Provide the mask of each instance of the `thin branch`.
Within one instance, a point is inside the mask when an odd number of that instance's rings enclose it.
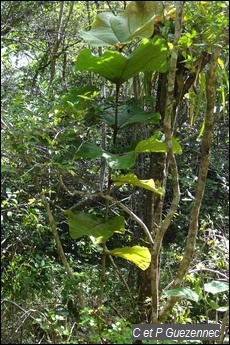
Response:
[[[188,272],[189,274],[192,273],[203,271],[208,271],[216,274],[223,277],[225,280],[229,281],[229,277],[228,276],[224,274],[219,271],[203,267],[201,267],[201,268],[189,270]]]
[[[85,185],[89,185],[88,186],[95,191],[93,196],[98,196],[104,199],[108,202],[111,202],[115,204],[122,209],[128,214],[141,226],[150,242],[150,243],[154,243],[151,235],[148,229],[141,219],[130,210],[124,205],[120,202],[109,195],[108,194],[106,195],[99,191],[98,190],[92,183],[78,176],[77,179]],[[117,273],[121,280],[124,284],[128,292],[132,304],[134,307],[134,301],[133,301],[131,293],[127,284],[122,276],[119,271],[112,257],[109,254],[109,258]],[[69,195],[73,196],[77,194],[81,194],[82,192],[78,191],[73,191],[71,192],[64,184],[62,176],[60,175],[59,177],[60,183],[62,187]],[[100,297],[100,305],[102,302],[102,294]],[[102,284],[104,284],[104,277],[102,280]],[[87,194],[83,191],[84,195]],[[76,208],[76,204],[74,208],[75,210]],[[105,247],[105,252],[106,250],[106,245]],[[103,292],[103,288],[101,291]],[[89,194],[92,195],[92,193]]]
[[[39,311],[31,309],[27,311],[15,302],[5,299],[4,298],[1,302],[1,304],[4,303],[8,303],[13,305],[19,309],[25,313],[23,314],[26,314],[30,312],[39,312]],[[35,318],[31,315],[29,313],[28,317],[29,317],[33,320],[37,322],[36,318]]]
[[[224,318],[223,317],[220,333],[220,341],[219,339],[218,344],[224,344],[224,340],[225,336],[226,333],[228,328],[229,328],[229,312],[228,309],[225,313]]]
[[[95,191],[95,194],[106,200],[110,201],[115,204],[120,208],[125,211],[128,215],[138,223],[143,230],[146,236],[152,244],[154,243],[153,239],[147,227],[141,219],[133,212],[119,201],[112,197],[104,194],[90,182],[79,176],[77,176],[77,179],[85,185],[89,186],[89,187]]]
[[[119,207],[122,209],[132,218],[139,224],[145,233],[145,234],[149,240],[152,244],[154,243],[153,239],[147,227],[141,219],[134,213],[124,205],[120,202],[112,197],[107,195],[105,195],[101,192],[99,191],[97,194],[102,197],[102,198],[107,199],[114,203]]]
[[[75,190],[72,192],[70,191],[64,183],[63,180],[61,173],[59,176],[59,181],[61,186],[67,193],[68,194],[71,196],[80,195],[84,196],[89,195],[91,196],[93,194],[90,192],[86,192]]]
[[[169,161],[169,166],[171,170],[173,181],[173,198],[170,209],[167,214],[165,218],[162,226],[159,232],[159,236],[163,237],[168,228],[177,209],[179,203],[180,197],[179,179],[178,174],[177,163],[173,152],[172,141],[172,121],[174,102],[174,90],[176,70],[177,61],[177,57],[179,49],[177,45],[182,31],[183,1],[176,1],[176,19],[174,39],[174,46],[173,53],[170,60],[170,64],[168,78],[168,85],[166,103],[165,117],[164,122],[164,129],[166,141],[167,153],[167,157]]]
[[[70,279],[74,281],[75,277],[70,267],[65,255],[61,242],[57,229],[56,224],[54,218],[50,209],[49,203],[45,195],[44,191],[43,191],[36,175],[33,174],[32,177],[35,185],[41,195],[41,198],[44,206],[46,210],[49,222],[55,241],[57,248],[57,250],[63,264]],[[77,286],[75,286],[80,306],[83,310],[84,307],[84,302],[82,292]]]
[[[173,288],[176,288],[180,286],[185,275],[187,273],[194,254],[196,246],[196,240],[198,228],[198,222],[201,205],[204,193],[206,180],[209,167],[210,157],[210,150],[211,146],[213,129],[215,121],[214,116],[214,112],[216,97],[216,72],[218,67],[218,63],[217,61],[221,50],[219,46],[214,46],[213,49],[210,67],[206,77],[206,89],[207,107],[205,119],[205,126],[202,140],[201,155],[201,159],[194,201],[193,202],[193,206],[191,210],[188,236],[187,241],[186,248],[176,276],[174,281]],[[159,319],[163,320],[172,309],[178,299],[172,296],[168,300],[164,307],[159,314]]]
[[[172,143],[172,119],[175,99],[174,98],[174,90],[176,73],[177,59],[179,49],[178,44],[181,35],[182,29],[183,5],[183,1],[176,1],[176,18],[175,22],[174,45],[173,52],[170,59],[170,65],[168,75],[168,80],[166,102],[164,124],[164,129],[167,151],[167,157],[171,171],[173,180],[173,199],[169,210],[164,220],[162,225],[157,231],[152,251],[151,272],[151,288],[152,296],[151,323],[158,323],[159,295],[159,260],[163,237],[170,225],[179,203],[180,199],[180,193],[177,163],[173,152]]]
[[[129,287],[124,278],[120,272],[111,255],[108,255],[111,262],[118,276],[125,286],[129,296],[132,306],[135,307],[135,304],[130,291]],[[108,250],[107,247],[106,249]]]

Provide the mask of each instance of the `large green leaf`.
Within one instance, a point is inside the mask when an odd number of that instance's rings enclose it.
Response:
[[[111,81],[119,86],[125,81],[132,77],[139,72],[144,71],[153,71],[166,72],[168,67],[167,56],[167,45],[164,39],[156,35],[153,39],[143,39],[140,43],[138,48],[131,54],[126,57],[119,52],[106,50],[104,54],[99,57],[93,56],[89,49],[85,49],[80,52],[77,59],[76,70],[87,70],[98,74]]]
[[[120,175],[116,177],[115,177],[111,180],[116,184],[114,185],[120,186],[124,184],[131,184],[151,191],[160,194],[161,196],[163,192],[162,188],[157,188],[153,179],[145,180],[139,180],[136,175],[133,174],[133,173],[129,173],[125,175]]]
[[[76,142],[76,146],[77,150],[75,156],[75,158],[96,158],[101,157],[103,152],[101,148],[94,144],[89,142],[84,142],[84,144],[81,140],[77,140]]]
[[[216,294],[221,292],[228,291],[229,289],[229,283],[222,281],[211,281],[211,282],[204,284],[204,291],[209,292],[213,294]]]
[[[116,232],[121,233],[125,232],[124,221],[124,217],[118,216],[111,220],[104,221],[104,219],[91,214],[78,211],[74,213],[70,210],[66,210],[65,213],[68,217],[69,229],[70,235],[74,240],[85,235],[91,237],[91,236],[95,239],[94,242],[96,244],[103,243]]]
[[[112,255],[118,256],[130,261],[137,265],[137,266],[143,270],[145,270],[149,267],[151,259],[151,255],[148,249],[149,248],[137,246],[132,246],[134,247],[130,247],[116,248],[114,249],[109,251],[109,254]]]
[[[118,154],[116,155],[111,153],[105,152],[102,155],[105,159],[110,168],[115,169],[128,169],[132,167],[135,163],[136,155],[134,151],[129,151],[131,152],[126,152],[122,154]]]
[[[139,142],[136,147],[135,150],[136,153],[155,152],[167,152],[166,143],[160,141],[153,136],[146,140],[144,140]],[[172,138],[172,142],[173,152],[176,153],[180,154],[182,153],[182,149],[180,145],[175,138]]]
[[[157,123],[160,119],[161,117],[159,113],[155,113],[155,114],[148,112],[145,111],[136,105],[130,104],[126,104],[119,107],[118,108],[118,113],[117,126],[120,130],[121,129],[131,125],[138,123]],[[101,117],[110,127],[114,128],[115,126],[115,122],[114,109],[111,109],[111,113],[109,112]]]
[[[83,142],[79,140],[77,140],[76,145],[77,149],[75,155],[75,159],[82,158],[98,158],[103,156],[105,159],[108,165],[113,169],[129,169],[135,164],[136,154],[134,151],[127,152],[120,154],[114,154],[107,152],[103,151],[101,148],[94,144],[89,142]]]
[[[148,1],[132,1],[127,7],[123,15],[117,16],[114,15],[110,12],[106,12],[98,14],[93,22],[91,30],[87,32],[84,31],[79,34],[88,44],[96,46],[104,46],[126,44],[136,37],[149,38],[154,33],[154,20],[159,13],[163,10],[162,6],[162,2]]]
[[[166,296],[175,296],[181,298],[192,300],[196,302],[200,301],[199,300],[199,295],[195,292],[190,289],[186,288],[176,288],[178,289],[173,289],[165,291],[164,294]]]
[[[95,158],[104,157],[108,165],[113,169],[130,169],[135,163],[136,158],[136,154],[147,152],[166,152],[166,146],[165,142],[160,141],[154,137],[139,142],[136,146],[135,150],[126,152],[119,154],[114,154],[107,152],[103,151],[101,148],[94,144],[89,142],[83,142],[80,140],[76,140],[76,148],[75,159],[80,158]],[[143,181],[141,188],[146,188],[152,190],[154,189],[154,182],[150,180],[145,180],[147,181]],[[182,151],[181,147],[174,137],[172,140],[174,153],[181,153]],[[136,182],[137,184],[139,180],[137,178]],[[134,184],[134,179],[132,184]],[[123,183],[128,183],[127,181]]]

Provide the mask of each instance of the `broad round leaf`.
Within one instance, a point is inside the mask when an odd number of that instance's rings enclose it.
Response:
[[[195,292],[190,289],[186,288],[179,288],[177,289],[173,289],[165,291],[164,294],[166,296],[175,296],[181,298],[192,300],[196,302],[200,301],[199,300],[199,295]]]
[[[98,244],[104,242],[116,232],[123,233],[125,229],[124,224],[124,217],[120,216],[116,217],[111,220],[104,221],[104,218],[100,218],[95,215],[89,214],[84,212],[78,211],[74,213],[70,210],[66,210],[65,213],[68,217],[69,229],[70,235],[74,240],[85,235],[94,237],[94,244]]]
[[[167,45],[164,39],[156,35],[153,39],[143,39],[140,43],[138,48],[131,54],[126,57],[120,52],[106,50],[104,54],[99,57],[93,55],[89,49],[83,49],[79,54],[77,58],[76,69],[80,71],[85,70],[98,74],[120,86],[125,81],[131,78],[136,74],[142,71],[158,71],[163,73],[167,71],[168,67],[167,54],[168,50]]]
[[[139,123],[151,123],[155,124],[156,123],[160,120],[161,116],[159,113],[155,113],[155,114],[148,112],[145,111],[139,107],[135,105],[125,104],[126,105],[119,106],[118,109],[117,127],[120,129]],[[101,116],[102,120],[106,122],[111,128],[115,128],[115,122],[114,109],[111,109],[111,112],[108,112],[108,113]]]
[[[166,143],[161,141],[160,141],[153,136],[146,140],[140,141],[137,145],[135,149],[136,154],[137,153],[152,152],[167,152],[167,150]],[[172,144],[173,152],[179,154],[183,153],[182,152],[182,149],[180,145],[175,138],[172,138]]]
[[[134,151],[129,151],[131,152],[126,152],[122,154],[118,154],[116,155],[108,152],[104,152],[102,155],[105,159],[107,163],[111,169],[128,169],[132,167],[135,163],[136,155]]]
[[[148,1],[132,1],[127,7],[123,15],[117,16],[110,12],[101,13],[97,15],[92,25],[92,29],[87,32],[82,32],[79,34],[88,44],[96,46],[105,46],[126,44],[133,40],[136,37],[148,38],[151,37],[154,31],[154,19],[162,12],[163,8],[162,2]]]
[[[230,290],[229,289],[229,284],[227,282],[221,281],[214,281],[204,284],[204,290],[207,292],[211,292],[209,293],[215,294],[226,291]]]
[[[143,270],[145,270],[149,267],[151,259],[151,255],[148,248],[146,247],[134,246],[132,247],[128,247],[118,248],[109,251],[109,254],[112,255],[118,256],[130,261],[137,265],[137,266]]]

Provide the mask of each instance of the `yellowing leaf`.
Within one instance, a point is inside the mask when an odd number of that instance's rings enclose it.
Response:
[[[115,184],[115,185],[120,186],[123,184],[131,184],[151,191],[157,193],[161,195],[163,192],[162,188],[161,187],[157,188],[153,179],[145,180],[139,180],[136,175],[135,175],[131,173],[124,175],[120,175],[112,179]]]
[[[147,247],[135,246],[131,247],[128,247],[118,248],[109,251],[109,254],[121,257],[132,262],[140,268],[140,269],[145,270],[149,267],[151,260],[151,255]]]
[[[224,68],[224,63],[222,59],[218,58],[218,63],[223,70]]]
[[[137,145],[135,149],[136,154],[137,153],[152,152],[167,152],[167,150],[166,143],[161,141],[160,141],[153,136],[145,140],[140,141]],[[173,152],[179,154],[183,153],[182,152],[182,149],[180,145],[175,138],[172,138],[172,144]]]

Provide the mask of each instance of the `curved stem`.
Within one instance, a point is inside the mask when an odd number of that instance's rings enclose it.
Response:
[[[55,241],[57,248],[57,250],[63,264],[70,279],[74,281],[75,277],[68,262],[64,252],[63,248],[57,229],[55,220],[52,213],[50,209],[49,203],[41,186],[36,175],[34,173],[32,176],[35,185],[41,195],[41,198],[47,214],[49,222]],[[76,286],[75,285],[77,295],[79,300],[79,303],[82,310],[85,307],[84,302],[82,291]]]
[[[178,173],[177,165],[172,146],[172,122],[174,102],[174,90],[176,71],[178,48],[178,42],[180,38],[182,30],[183,1],[176,1],[176,15],[174,39],[174,48],[170,60],[170,66],[168,74],[168,80],[165,111],[164,124],[164,128],[167,151],[167,156],[173,179],[173,199],[169,210],[164,220],[162,225],[156,233],[155,242],[153,246],[152,252],[151,273],[152,299],[151,322],[154,324],[159,322],[159,317],[158,313],[159,307],[159,265],[160,253],[162,245],[162,241],[165,234],[170,225],[179,203],[180,199],[180,193]]]
[[[221,48],[216,45],[213,49],[210,67],[207,73],[206,82],[206,90],[207,106],[205,118],[205,126],[203,134],[201,150],[201,159],[197,183],[193,205],[190,215],[189,229],[185,251],[173,284],[173,288],[179,287],[190,266],[195,251],[200,209],[203,198],[210,159],[210,153],[213,129],[215,124],[214,113],[216,97],[216,73],[218,65],[218,57],[219,57]],[[168,300],[164,307],[159,314],[159,319],[162,320],[168,315],[177,301],[177,297],[172,296]]]
[[[100,304],[101,306],[103,297],[105,284],[106,277],[105,273],[106,265],[106,242],[102,244],[103,248],[102,255],[102,267],[101,286],[99,300],[99,306]],[[119,87],[117,84],[116,89],[115,109],[115,122],[113,134],[113,144],[116,145],[116,141],[118,128],[117,124],[118,122],[118,103],[119,91]],[[108,185],[106,195],[110,197],[111,186],[111,182],[112,170],[109,166],[109,168]],[[108,219],[109,207],[110,200],[106,197],[105,208],[105,221]]]
[[[113,144],[116,145],[116,142],[118,130],[118,107],[119,91],[120,87],[117,83],[116,88],[115,105],[115,121],[113,135]]]

